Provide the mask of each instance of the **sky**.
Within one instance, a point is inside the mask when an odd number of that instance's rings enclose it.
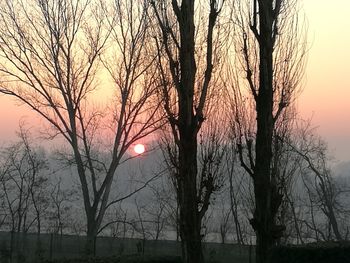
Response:
[[[312,117],[313,124],[318,127],[318,133],[327,141],[331,152],[335,159],[342,161],[350,161],[350,52],[350,0],[335,0],[331,1],[321,0],[302,0],[303,10],[307,18],[310,47],[305,77],[304,89],[299,99],[298,108],[304,118],[308,118]]]
[[[308,56],[308,61],[306,69],[303,91],[298,101],[298,108],[302,117],[307,119],[312,117],[313,124],[318,127],[318,133],[327,141],[331,152],[336,161],[350,161],[350,48],[350,0],[335,0],[331,1],[321,0],[301,0],[301,12],[304,12],[307,20],[308,28],[308,39],[310,49]],[[37,123],[37,118],[25,107],[4,96],[0,96],[0,143],[13,138],[18,127],[19,120],[24,117],[28,123]]]

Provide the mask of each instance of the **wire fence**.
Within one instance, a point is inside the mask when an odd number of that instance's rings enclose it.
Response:
[[[5,232],[0,232],[0,263],[35,263],[44,260],[53,260],[67,258],[78,258],[84,256],[85,252],[86,236],[81,236],[50,234],[14,233]],[[95,241],[95,256],[132,255],[139,254],[137,255],[181,256],[181,244],[175,241],[161,240],[147,240],[127,238],[97,237]],[[221,263],[232,262],[248,263],[253,261],[254,247],[235,244],[204,243],[203,247],[205,258]]]

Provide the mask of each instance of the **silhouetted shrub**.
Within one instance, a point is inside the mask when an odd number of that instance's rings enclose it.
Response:
[[[151,256],[147,255],[143,256],[135,255],[130,255],[128,256],[119,257],[115,257],[97,258],[99,257],[93,258],[89,258],[69,259],[65,259],[55,260],[51,261],[47,260],[42,261],[42,263],[182,263],[182,260],[180,256]],[[218,262],[214,261],[209,260],[208,263],[216,263]]]
[[[41,262],[43,263],[120,263],[120,258],[118,257],[94,257],[86,258],[86,257],[84,258],[65,259],[53,260],[45,260]]]
[[[349,244],[343,245],[345,244],[332,243],[334,244],[316,244],[304,246],[285,246],[277,247],[272,250],[271,257],[271,263],[281,263],[279,262],[288,263],[350,263],[350,248]]]
[[[173,256],[145,256],[129,255],[131,256],[126,256],[121,258],[119,257],[104,257],[88,258],[68,259],[64,259],[49,261],[50,260],[41,261],[44,263],[182,263],[181,257]]]
[[[121,261],[121,263],[182,263],[181,257],[177,256],[150,256],[146,255],[148,256],[131,256],[127,258],[123,258]]]

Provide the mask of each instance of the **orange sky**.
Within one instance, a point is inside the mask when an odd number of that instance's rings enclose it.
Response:
[[[313,115],[313,123],[319,127],[319,133],[328,143],[333,154],[337,159],[344,160],[350,160],[350,49],[350,0],[335,0],[331,1],[317,0],[303,0],[303,9],[306,15],[309,27],[309,40],[312,44],[309,52],[308,61],[306,72],[306,78],[304,90],[298,103],[300,112],[305,118]]]
[[[304,118],[308,118],[313,116],[313,124],[319,126],[319,134],[328,142],[334,156],[339,160],[350,160],[350,49],[350,0],[335,0],[331,1],[321,0],[301,0],[302,10],[306,15],[309,28],[309,40],[311,43],[311,48],[309,52],[308,61],[305,77],[306,79],[303,92],[298,102],[299,110]],[[18,128],[18,123],[21,116],[27,116],[27,122],[32,122],[33,115],[27,111],[25,107],[19,107],[12,101],[6,97],[0,96],[0,143],[10,138],[14,138],[14,133]]]

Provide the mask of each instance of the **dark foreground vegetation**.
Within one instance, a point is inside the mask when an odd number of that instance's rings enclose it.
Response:
[[[350,262],[350,243],[325,243],[323,244],[317,244],[316,246],[311,244],[306,246],[283,246],[274,248],[271,257],[270,263],[281,263],[279,262],[288,263],[346,263]]]
[[[145,256],[131,255],[129,256],[119,257],[113,256],[115,257],[93,257],[89,258],[71,259],[67,259],[50,261],[48,260],[43,262],[46,263],[136,263],[140,262],[145,263],[182,263],[181,257],[177,256]]]
[[[304,246],[280,246],[274,248],[271,254],[270,263],[281,263],[279,262],[288,263],[346,263],[350,262],[350,243],[318,243],[316,244],[311,244]],[[183,262],[180,256],[153,256],[127,255],[129,256],[96,257],[69,259],[52,260],[54,261],[46,260],[40,263],[140,263],[181,263]],[[216,261],[208,261],[208,263],[216,263]]]
[[[282,246],[274,248],[271,254],[270,263],[281,263],[279,262],[288,263],[346,263],[350,262],[350,243],[325,243],[323,244],[310,244],[306,246]],[[74,259],[48,260],[42,261],[42,263],[140,263],[138,262],[146,263],[181,263],[183,262],[180,256],[152,256],[128,255],[130,256],[118,257],[115,256],[111,257],[95,257]],[[208,263],[217,263],[214,261],[208,261]]]

